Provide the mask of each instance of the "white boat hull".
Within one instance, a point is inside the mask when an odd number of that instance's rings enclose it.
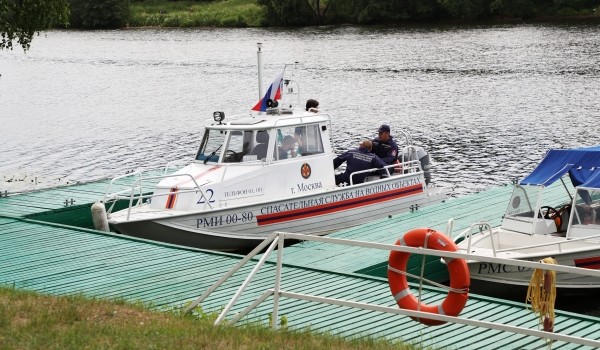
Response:
[[[440,189],[434,189],[423,186],[422,177],[399,177],[367,183],[350,187],[341,187],[309,195],[292,197],[271,202],[264,202],[232,207],[193,212],[175,211],[153,211],[146,205],[133,208],[128,219],[126,210],[112,214],[109,222],[113,228],[122,233],[133,236],[175,244],[207,249],[225,251],[242,251],[252,249],[273,231],[282,231],[315,235],[322,235],[369,221],[382,218],[445,199],[446,193]]]
[[[559,265],[589,269],[600,270],[600,248],[595,240],[569,240],[564,237],[552,235],[528,235],[503,231],[493,233],[496,244],[498,244],[498,237],[502,237],[498,249],[504,250],[495,254],[489,247],[482,247],[483,243],[490,240],[488,233],[478,238],[473,244],[470,253],[480,256],[487,257],[509,258],[536,262],[548,257],[554,258]],[[513,265],[473,260],[467,260],[473,286],[477,287],[478,281],[483,282],[487,285],[494,283],[502,286],[501,289],[506,289],[510,286],[528,286],[534,271],[530,268]],[[556,273],[556,288],[574,291],[587,289],[591,290],[600,288],[600,278],[588,275],[560,272]],[[458,247],[465,248],[467,242],[462,242]],[[513,244],[516,248],[508,248]],[[544,245],[539,245],[542,241]]]
[[[468,266],[472,280],[477,280],[502,284],[506,289],[506,285],[524,286],[528,286],[534,271],[530,268],[497,263],[469,261]],[[589,289],[600,288],[600,279],[590,276],[560,272],[557,272],[556,277],[557,288],[572,289]],[[600,251],[595,250],[585,253],[563,254],[554,257],[559,265],[581,267],[599,269],[600,265]],[[552,255],[547,254],[528,258],[527,261],[539,261]]]

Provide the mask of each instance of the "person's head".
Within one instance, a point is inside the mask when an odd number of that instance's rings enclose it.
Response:
[[[319,103],[317,100],[313,99],[309,99],[306,103],[306,111],[314,111],[314,112],[318,111]]]
[[[373,150],[372,149],[372,142],[369,140],[364,140],[360,143],[360,147],[364,148],[369,151]]]
[[[379,127],[378,132],[379,140],[383,141],[384,142],[388,141],[390,137],[390,129],[389,125],[384,124]]]
[[[294,137],[290,135],[286,135],[282,141],[281,148],[286,151],[291,150],[294,148],[296,142],[295,141]]]

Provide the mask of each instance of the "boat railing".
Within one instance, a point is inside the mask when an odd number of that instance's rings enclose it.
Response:
[[[471,250],[472,237],[476,234],[481,234],[485,231],[489,232],[493,254],[496,257],[496,249],[493,238],[492,229],[491,225],[486,222],[479,222],[473,224],[467,229],[458,234],[454,239],[455,242],[458,242],[459,239],[467,239],[467,252],[470,252]],[[473,229],[477,229],[479,230],[473,233]]]
[[[188,163],[190,162],[182,159],[178,159],[180,160],[176,160],[170,161],[165,165],[163,173],[165,175],[169,174],[170,171],[172,171],[172,168],[176,170],[181,168],[184,165],[190,164]]]
[[[398,130],[397,132],[402,134],[404,136],[405,140],[407,146],[411,146],[412,144],[412,137],[410,133],[408,131],[404,130]]]
[[[201,196],[200,198],[209,198],[202,189],[191,174],[167,174],[165,175],[142,177],[136,179],[132,185],[130,190],[123,190],[118,192],[105,195],[105,200],[114,200],[113,205],[106,211],[110,213],[118,200],[128,200],[129,202],[127,214],[127,220],[129,220],[132,207],[134,207],[134,203],[138,206],[144,203],[146,199],[161,197],[172,195],[171,192],[144,194],[142,183],[144,181],[151,181],[155,183],[160,180],[172,177],[189,177],[194,186],[193,188],[182,190],[178,190],[176,194],[195,193],[200,192]],[[203,206],[207,206],[211,209],[213,208],[208,199]]]
[[[282,117],[274,121],[273,127],[276,128],[282,126],[289,126],[305,124],[311,122],[311,120],[315,120],[312,122],[323,122],[318,117],[323,117],[329,126],[329,130],[331,130],[331,118],[329,114],[325,113],[311,113],[303,115],[295,115],[288,117]]]
[[[551,246],[557,246],[559,252],[563,252],[563,247],[566,245],[572,245],[573,242],[586,241],[596,238],[600,238],[600,234],[583,237],[573,238],[552,242],[541,243],[529,245],[500,249],[499,243],[497,249],[494,239],[494,235],[491,226],[485,222],[480,222],[472,225],[467,229],[459,234],[453,239],[456,241],[460,238],[468,239],[467,252],[471,252],[471,242],[473,235],[480,234],[486,229],[489,233],[490,242],[494,258],[498,253],[522,251],[532,249]],[[479,231],[473,233],[473,228],[479,228]]]
[[[130,188],[115,192],[112,192],[112,188],[116,186],[116,182],[123,179],[130,177],[136,176],[141,179],[143,173],[140,171],[135,171],[122,175],[118,176],[112,179],[109,183],[103,200],[105,203],[110,201],[116,199],[116,197],[122,194],[127,193],[131,191],[135,192],[135,188],[130,189]],[[141,193],[141,188],[139,188],[139,189]]]
[[[424,248],[353,240],[282,232],[273,232],[266,239],[222,276],[201,295],[187,306],[184,312],[188,313],[202,303],[205,299],[258,254],[264,251],[264,253],[214,321],[215,326],[225,323],[233,325],[255,309],[268,298],[272,297],[273,307],[270,317],[270,326],[275,329],[279,323],[279,302],[282,297],[303,301],[307,301],[406,316],[417,318],[423,318],[515,333],[550,340],[561,341],[600,348],[600,341],[593,339],[566,334],[568,327],[564,334],[557,330],[553,333],[531,328],[521,327],[495,322],[484,321],[458,316],[450,316],[419,311],[415,311],[351,300],[308,294],[285,290],[282,286],[284,246],[285,240],[304,241],[311,241],[369,249],[375,249],[387,251],[395,251],[413,254],[420,254],[424,260],[425,255],[436,256],[453,259],[473,259],[473,254],[457,252],[443,251]],[[225,318],[276,248],[277,254],[273,287],[266,290],[246,307],[226,322]],[[522,266],[526,268],[548,270],[586,275],[600,278],[600,270],[594,270],[561,265],[547,264],[522,260],[480,256],[476,260],[511,265]],[[422,284],[425,280],[420,277],[418,301],[421,302],[421,294]],[[538,316],[532,314],[532,320],[537,320]],[[450,288],[442,285],[437,286],[441,288]],[[409,284],[416,288],[415,282]]]
[[[402,173],[399,175],[413,174],[422,171],[421,166],[419,160],[415,161],[409,161],[402,163],[388,165],[382,168],[374,168],[353,172],[350,175],[350,185],[354,184],[353,177],[360,174],[369,173],[378,173],[383,170],[388,177],[390,177],[394,175],[396,169],[401,169]]]

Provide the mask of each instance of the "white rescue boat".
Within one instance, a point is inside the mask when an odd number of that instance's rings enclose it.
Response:
[[[279,83],[271,86],[264,99],[269,97],[269,90],[279,88],[282,94],[279,101],[269,99],[266,113],[252,112],[234,116],[226,116],[221,112],[215,112],[213,119],[207,121],[197,154],[190,163],[174,173],[151,179],[139,179],[130,190],[106,194],[106,202],[129,201],[127,209],[108,213],[110,228],[124,234],[181,245],[223,251],[246,251],[256,246],[274,230],[315,235],[323,235],[372,220],[383,218],[443,200],[447,197],[448,189],[429,186],[423,166],[429,167],[428,157],[422,148],[414,146],[409,134],[404,132],[405,144],[398,164],[388,166],[382,171],[374,168],[366,171],[377,175],[368,177],[365,183],[336,186],[334,178],[331,117],[327,114],[293,108],[300,103],[296,81],[281,78]],[[151,180],[159,180],[152,192],[144,190],[141,186]],[[289,140],[293,136],[294,148],[284,147],[284,139]]]

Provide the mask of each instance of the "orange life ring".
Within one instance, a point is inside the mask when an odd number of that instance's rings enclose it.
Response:
[[[401,309],[426,312],[441,315],[458,316],[463,309],[468,299],[468,289],[470,285],[470,275],[465,259],[453,259],[446,264],[450,275],[450,289],[448,294],[441,304],[435,305],[420,304],[417,299],[411,292],[408,285],[406,275],[397,271],[405,272],[410,254],[405,252],[391,251],[388,262],[388,281],[391,292]],[[403,246],[418,247],[452,252],[458,249],[455,243],[445,235],[437,231],[427,228],[417,228],[407,232],[394,244]],[[412,318],[426,325],[440,325],[447,322],[437,320]]]

